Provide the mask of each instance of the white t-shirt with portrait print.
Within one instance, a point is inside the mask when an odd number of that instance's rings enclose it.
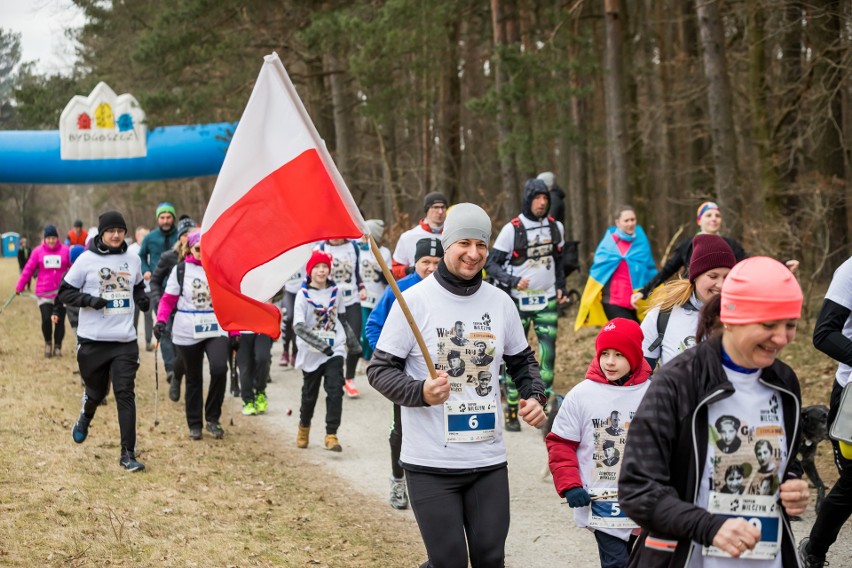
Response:
[[[135,304],[133,300],[133,288],[142,281],[140,256],[127,253],[101,255],[88,250],[80,255],[63,278],[70,285],[84,293],[107,299],[109,303],[105,308],[98,310],[87,307],[80,308],[77,335],[82,338],[97,341],[136,342],[137,334],[133,324]]]
[[[343,304],[348,307],[360,302],[359,293],[356,277],[356,272],[358,268],[358,259],[362,253],[356,249],[358,244],[354,241],[348,240],[341,245],[331,245],[327,241],[317,246],[315,250],[322,250],[332,255],[333,261],[329,278],[337,285],[339,298],[343,300]]]
[[[177,275],[178,265],[173,268],[166,283],[164,292],[178,297],[174,321],[172,329],[172,340],[174,344],[184,346],[193,345],[210,338],[229,335],[218,322],[215,315],[206,274],[202,267],[186,261],[182,293]]]
[[[527,294],[539,292],[549,300],[556,296],[555,279],[555,263],[553,254],[554,240],[559,248],[564,246],[564,228],[561,222],[556,222],[560,232],[555,238],[550,233],[550,221],[546,218],[537,221],[529,219],[522,214],[518,217],[526,230],[527,242],[527,260],[519,266],[514,266],[507,262],[504,267],[508,274],[515,277],[526,278],[530,281],[526,292],[515,289],[510,291],[513,298],[518,299]],[[510,260],[514,249],[516,228],[509,222],[502,228],[493,245],[494,249],[508,253]]]
[[[830,300],[852,311],[852,257],[849,257],[835,272],[825,296],[825,300]],[[836,372],[836,381],[841,387],[845,387],[852,379],[852,366],[845,363],[840,363]],[[845,321],[842,331],[842,335],[847,338],[852,339],[852,313]]]
[[[623,459],[627,434],[632,419],[650,385],[650,380],[637,385],[623,386],[602,383],[587,379],[575,386],[565,397],[552,427],[552,432],[564,439],[579,442],[576,452],[580,475],[584,488],[592,495],[612,494],[617,491],[617,481]],[[590,507],[574,508],[575,523],[580,528],[588,528]],[[632,533],[632,528],[597,527],[601,531],[626,541]]]
[[[326,318],[326,314],[319,315],[317,308],[324,309],[330,305],[333,288],[329,286],[319,289],[309,287],[301,289],[296,293],[294,304],[293,325],[304,323],[309,331],[317,335],[330,344],[333,350],[333,356],[328,356],[316,350],[296,334],[296,343],[298,350],[296,357],[295,368],[308,372],[314,371],[327,361],[334,356],[345,356],[346,335],[340,320],[346,309],[340,297],[340,292],[338,288],[334,306]],[[305,296],[304,289],[309,297],[316,306],[312,306]]]
[[[529,346],[515,304],[507,295],[492,285],[484,282],[474,295],[464,297],[453,294],[442,287],[431,274],[420,283],[404,292],[404,297],[419,328],[436,368],[449,372],[451,388],[449,400],[442,405],[419,407],[402,407],[403,442],[400,460],[406,464],[436,468],[465,469],[497,465],[506,461],[506,452],[502,434],[503,419],[500,401],[499,368],[504,354],[516,355]],[[393,304],[376,348],[406,360],[405,373],[418,380],[425,380],[428,372],[424,359],[398,303]]]
[[[386,289],[388,285],[384,279],[382,271],[371,248],[360,251],[359,272],[366,291],[366,299],[361,301],[362,307],[374,308]],[[392,262],[390,251],[385,246],[379,247],[380,253],[387,266],[390,268]]]
[[[708,451],[696,504],[715,514],[744,518],[762,529],[763,540],[755,551],[774,549],[767,535],[782,535],[783,527],[778,501],[779,485],[788,460],[782,401],[779,392],[759,382],[760,371],[748,374],[724,368],[725,374],[736,390],[734,394],[708,406]],[[734,559],[715,549],[706,550],[695,542],[689,568],[733,568],[743,566],[751,568],[782,568],[782,560],[780,550],[771,558],[746,558],[755,552],[746,553],[739,559]]]

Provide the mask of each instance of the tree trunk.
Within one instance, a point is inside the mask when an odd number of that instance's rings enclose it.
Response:
[[[349,100],[347,95],[345,67],[336,56],[330,54],[325,56],[325,63],[329,78],[333,111],[333,121],[335,133],[335,141],[334,156],[335,162],[343,178],[349,184],[353,183],[351,167],[352,155],[352,149],[351,145],[353,138],[352,134],[351,113],[347,107]]]
[[[769,214],[775,214],[779,212],[780,201],[778,177],[773,162],[774,151],[767,106],[767,96],[769,89],[767,82],[767,51],[765,33],[765,18],[760,0],[748,0],[747,39],[749,54],[749,100],[752,116],[752,128],[754,141],[758,149],[760,190],[764,211]]]
[[[627,139],[624,112],[624,82],[622,60],[622,32],[619,8],[619,0],[604,0],[605,16],[605,37],[604,78],[607,150],[607,204],[608,216],[617,207],[630,201],[631,196],[629,191],[627,153]]]
[[[728,235],[739,240],[742,234],[741,193],[737,183],[737,161],[736,135],[733,118],[732,92],[728,75],[725,51],[725,39],[717,0],[702,0],[697,3],[698,22],[703,50],[704,71],[708,89],[708,104],[713,146],[713,154],[716,197],[725,214]]]
[[[518,178],[515,163],[515,157],[510,145],[512,123],[510,113],[509,95],[505,92],[508,87],[508,77],[502,59],[504,50],[507,49],[506,42],[505,18],[503,12],[503,0],[491,0],[491,6],[494,50],[492,60],[492,70],[494,74],[495,90],[498,102],[497,127],[501,177],[501,189],[504,195],[504,211],[500,211],[500,218],[506,218],[520,210],[521,200],[517,190]]]
[[[459,192],[461,165],[460,117],[461,96],[460,91],[461,87],[458,69],[460,22],[456,20],[449,25],[447,50],[439,85],[438,122],[439,155],[438,160],[437,187],[448,199],[451,204],[458,200]]]

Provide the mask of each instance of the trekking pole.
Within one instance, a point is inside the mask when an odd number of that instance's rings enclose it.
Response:
[[[155,345],[154,353],[155,361],[155,390],[154,413],[154,427],[159,426],[158,413],[158,400],[159,382],[158,361],[159,339],[157,339]]]

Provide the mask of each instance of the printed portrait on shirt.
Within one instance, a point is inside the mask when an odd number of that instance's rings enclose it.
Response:
[[[334,258],[332,273],[332,280],[339,285],[350,283],[353,279],[354,272],[352,262],[349,258],[345,257]]]
[[[129,292],[131,289],[131,276],[129,270],[123,270],[115,271],[108,267],[102,267],[97,271],[99,279],[99,290],[102,296],[106,292]]]
[[[493,363],[496,341],[496,337],[492,331],[490,317],[486,312],[481,319],[468,322],[458,320],[449,322],[445,327],[437,327],[437,356],[435,362],[435,369],[446,371],[450,379],[451,393],[463,393],[467,387],[468,396],[475,394],[481,397],[494,394],[493,373],[487,368]]]
[[[610,482],[616,482],[625,447],[629,424],[633,414],[613,408],[609,413],[603,413],[597,418],[592,418],[594,452],[592,458],[595,464],[593,475],[593,482],[605,481]]]
[[[193,305],[196,310],[208,310],[212,309],[212,302],[208,285],[204,280],[197,278],[193,278],[191,284],[192,301]]]
[[[731,454],[736,452],[741,448],[742,442],[738,433],[741,427],[741,422],[738,418],[728,415],[723,415],[716,420],[715,425],[716,431],[718,438],[716,445],[719,450],[726,454]]]
[[[365,256],[360,258],[360,271],[361,277],[364,282],[368,282],[377,283],[381,281],[381,270],[378,265],[373,262],[368,256]]]

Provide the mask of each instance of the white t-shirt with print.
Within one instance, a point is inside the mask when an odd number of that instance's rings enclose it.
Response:
[[[631,386],[620,386],[598,382],[587,379],[576,385],[565,397],[553,425],[552,432],[564,439],[579,442],[576,453],[583,487],[592,495],[610,494],[617,491],[617,481],[624,454],[627,433],[631,422],[649,386],[650,381]],[[582,529],[588,526],[589,507],[574,508],[575,524]],[[601,531],[626,541],[632,533],[632,528],[596,528]]]
[[[779,392],[759,382],[760,371],[748,375],[724,367],[725,374],[736,390],[734,394],[708,406],[708,450],[696,503],[699,507],[715,512],[710,507],[711,499],[720,501],[727,514],[751,520],[773,512],[759,510],[768,502],[777,503],[781,477],[788,460],[782,401]],[[717,556],[702,556],[703,545],[695,544],[689,568],[733,568],[743,566],[751,568],[782,568],[782,561],[780,550],[774,559],[735,559]],[[760,524],[769,527],[776,521],[763,519]],[[783,523],[779,517],[777,522],[779,530],[783,531]]]
[[[400,235],[393,253],[392,260],[398,263],[409,266],[414,266],[415,262],[416,246],[418,241],[425,238],[440,238],[440,232],[437,233],[425,230],[419,223],[416,226]]]
[[[309,331],[332,343],[333,356],[345,356],[346,334],[340,319],[347,309],[341,300],[339,288],[337,292],[335,306],[331,312],[327,326],[325,319],[320,320],[316,308],[309,304],[302,289],[295,294],[293,325],[304,323]],[[315,370],[331,358],[316,350],[296,334],[297,353],[295,367],[309,373]],[[309,286],[307,292],[312,302],[326,309],[331,303],[332,288],[328,286],[322,289],[313,288]]]
[[[142,281],[140,256],[127,253],[100,255],[88,250],[80,255],[63,278],[70,285],[90,295],[107,299],[110,303],[101,310],[85,307],[80,309],[77,333],[79,337],[96,341],[135,342],[138,338],[133,324],[135,305],[133,298],[133,287]]]
[[[519,217],[526,231],[527,239],[527,260],[519,266],[514,266],[507,262],[503,268],[512,276],[530,279],[527,291],[511,290],[512,297],[518,299],[532,291],[541,291],[549,299],[556,296],[555,279],[555,262],[552,254],[554,237],[550,234],[550,223],[547,218],[537,221],[528,219],[523,213]],[[516,230],[512,224],[508,223],[503,227],[494,243],[493,248],[508,253],[510,260],[514,249],[515,235]],[[557,246],[561,248],[564,244],[564,228],[561,222],[556,221],[560,233],[557,240]]]
[[[345,306],[349,307],[360,302],[355,272],[358,268],[358,258],[362,253],[357,250],[357,243],[347,240],[343,245],[331,245],[327,242],[316,247],[317,250],[322,250],[332,255],[333,261],[330,277],[338,287],[338,300],[342,299]]]
[[[700,317],[701,303],[693,293],[690,303],[699,309],[692,309],[688,306],[679,306],[672,309],[665,331],[662,344],[652,351],[650,347],[658,338],[657,324],[660,312],[660,306],[652,308],[646,315],[641,325],[644,337],[642,344],[644,358],[656,358],[660,366],[670,361],[679,354],[696,345],[696,333]]]
[[[852,257],[849,257],[835,272],[825,297],[826,300],[830,300],[848,309],[852,310]],[[840,386],[846,386],[852,379],[852,366],[848,365],[844,363],[840,363],[836,373],[836,380]],[[845,322],[842,332],[843,336],[847,338],[852,338],[852,313]]]
[[[361,302],[362,306],[369,308],[374,308],[376,304],[381,297],[388,285],[383,279],[382,271],[371,248],[360,252],[359,270],[362,282],[365,286],[367,297]],[[389,249],[383,246],[379,247],[380,253],[387,266],[391,267],[391,255]]]
[[[436,369],[446,370],[450,376],[451,391],[447,404],[426,407],[402,407],[403,439],[401,457],[402,463],[435,468],[464,469],[496,465],[506,461],[506,451],[502,436],[502,407],[500,403],[499,366],[504,354],[516,355],[529,346],[516,307],[507,295],[490,284],[483,283],[475,295],[464,297],[453,294],[444,288],[430,275],[420,283],[404,292],[404,297],[422,334]],[[424,380],[429,375],[424,359],[399,305],[395,302],[390,312],[377,345],[378,349],[406,360],[405,373],[418,380]],[[491,424],[490,438],[482,441],[447,441],[458,432],[447,424],[463,410],[461,404],[494,409],[467,421],[473,429]]]
[[[172,270],[166,282],[165,292],[175,296],[179,295],[172,331],[172,340],[175,345],[193,345],[211,337],[228,336],[227,332],[221,328],[213,310],[212,302],[206,274],[201,266],[186,261],[182,294],[177,275],[177,264]]]

